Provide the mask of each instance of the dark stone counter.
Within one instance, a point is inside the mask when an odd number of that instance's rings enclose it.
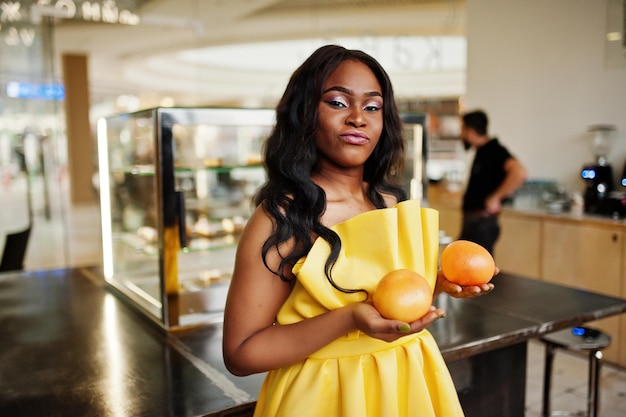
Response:
[[[109,292],[90,270],[66,269],[36,272],[0,274],[0,415],[16,417],[27,416],[245,416],[250,414],[264,374],[241,378],[230,375],[224,367],[221,352],[221,325],[212,325],[168,334]],[[499,385],[491,370],[485,376],[481,369],[496,368],[498,361],[508,365],[506,378],[515,382],[499,390],[516,391],[525,384],[525,367],[526,341],[543,333],[626,311],[626,300],[581,291],[509,275],[503,274],[493,279],[497,287],[492,294],[472,300],[458,300],[443,296],[436,302],[447,309],[447,318],[440,320],[430,329],[437,340],[453,374],[468,416],[477,415],[497,400],[476,394],[487,390],[480,381],[487,380]],[[523,406],[523,393],[518,393],[512,407]]]
[[[439,320],[429,329],[435,337],[446,360],[450,361],[489,351],[533,338],[546,333],[567,327],[626,312],[626,300],[509,274],[501,273],[492,280],[496,287],[492,293],[478,298],[462,300],[441,296],[435,304],[446,309],[447,313],[445,320]]]

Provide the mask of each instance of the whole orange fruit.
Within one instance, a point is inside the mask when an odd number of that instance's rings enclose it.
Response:
[[[493,277],[495,270],[495,261],[489,252],[479,244],[465,240],[457,240],[446,246],[441,253],[440,262],[441,269],[445,277],[450,281],[462,286],[467,286],[482,285],[489,282]]]
[[[405,269],[398,269],[390,272],[383,276],[377,285],[372,297],[373,304],[384,318],[399,320],[409,323],[413,322],[425,315],[428,311],[432,303],[432,290],[426,279],[419,274],[411,270]]]

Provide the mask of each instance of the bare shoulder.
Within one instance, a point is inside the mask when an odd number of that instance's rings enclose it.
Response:
[[[273,220],[263,207],[264,206],[260,205],[255,208],[247,222],[244,230],[244,234],[249,235],[251,234],[256,235],[265,235],[265,238],[270,235],[273,227]]]

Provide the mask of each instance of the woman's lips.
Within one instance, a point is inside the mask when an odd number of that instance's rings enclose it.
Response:
[[[368,137],[364,134],[359,132],[354,131],[350,131],[340,135],[340,136],[346,143],[353,144],[363,144],[368,142],[369,141]]]

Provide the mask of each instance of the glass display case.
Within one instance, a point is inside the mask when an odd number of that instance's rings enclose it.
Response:
[[[221,321],[239,236],[252,210],[252,199],[257,189],[266,180],[261,158],[261,147],[274,126],[275,110],[257,109],[194,108],[156,108],[99,119],[97,128],[103,248],[103,268],[106,282],[142,312],[165,329],[172,330],[207,323]],[[425,114],[404,115],[409,158],[404,183],[410,189],[412,198],[424,198],[422,183],[425,155],[422,145],[425,141]]]

